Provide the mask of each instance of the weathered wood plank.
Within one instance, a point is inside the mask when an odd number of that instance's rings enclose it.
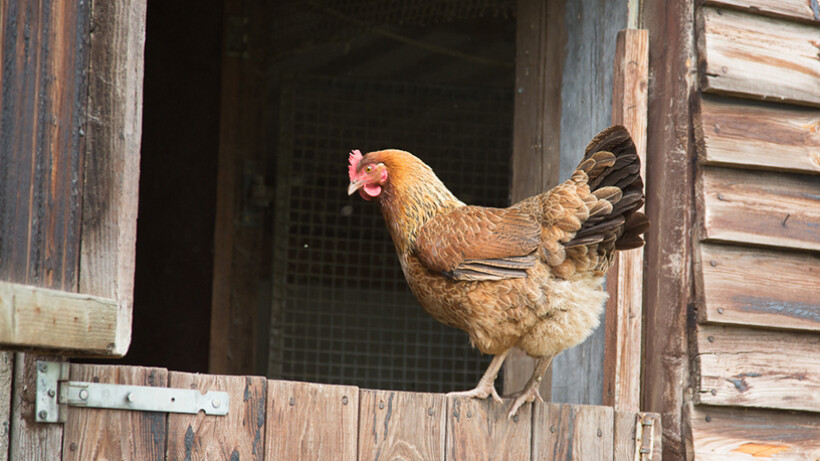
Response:
[[[803,333],[708,325],[699,325],[697,333],[699,379],[698,400],[704,404],[772,408],[814,411],[820,411],[820,335]]]
[[[36,360],[56,361],[61,360],[53,356],[43,356],[26,353],[16,353],[14,360],[14,375],[10,427],[10,437],[9,460],[60,460],[62,455],[63,425],[57,424],[43,424],[35,422],[36,376]]]
[[[165,460],[165,449],[167,429],[166,413],[119,410],[93,409],[71,407],[68,410],[63,443],[63,461],[74,460],[81,461],[95,459],[104,459],[160,461]],[[80,381],[162,387],[167,385],[168,373],[166,369],[142,367],[102,365],[81,365],[71,364],[70,379]]]
[[[88,54],[87,50],[89,11],[88,2],[73,0],[57,3],[26,0],[0,3],[0,30],[2,47],[2,93],[0,97],[0,166],[0,262],[0,280],[10,281],[72,291],[76,291],[82,197],[82,168],[84,141],[81,133],[85,122],[86,93],[85,70]]]
[[[117,338],[108,353],[115,356],[124,355],[130,345],[132,312],[141,129],[143,65],[145,33],[146,0],[128,0],[115,2],[93,2],[91,20],[95,28],[91,35],[88,92],[88,125],[86,135],[86,146],[80,258],[80,292],[116,299],[118,303]]]
[[[561,96],[562,69],[565,55],[564,46],[567,39],[564,23],[564,0],[545,2],[538,0],[519,0],[517,4],[516,25],[516,70],[512,165],[511,200],[515,202],[544,191],[558,183],[560,162]],[[518,391],[526,384],[534,368],[534,360],[515,348],[508,356],[505,362],[502,375],[504,392]],[[549,401],[551,393],[551,370],[542,379],[540,391],[543,397]]]
[[[491,399],[484,400],[448,397],[447,402],[447,426],[446,457],[447,461],[510,459],[525,461],[530,459],[532,435],[532,405],[526,404],[519,409],[517,416],[512,419],[506,419],[513,400],[506,400],[502,406]]]
[[[196,415],[168,414],[167,460],[188,459],[263,460],[266,415],[267,381],[264,377],[204,375],[175,372],[169,372],[169,387],[176,388],[196,389],[203,393],[210,391],[225,391],[229,393],[230,405],[228,416],[209,416],[201,412]]]
[[[818,294],[820,283],[820,258],[817,254],[774,251],[764,249],[718,245],[702,242],[697,270],[699,319],[704,322],[820,331],[820,301]]]
[[[701,9],[701,29],[698,36],[700,79],[704,91],[746,96],[750,98],[792,102],[800,104],[820,105],[820,62],[817,58],[818,48],[816,44],[819,31],[817,27],[774,19],[731,10],[706,7]]]
[[[9,454],[11,406],[14,363],[14,353],[9,351],[0,351],[0,461],[7,461]]]
[[[700,116],[695,123],[695,133],[700,161],[707,165],[739,166],[806,173],[820,173],[820,110],[787,105],[769,105],[736,99],[712,98],[707,97],[702,99],[700,107]]]
[[[357,460],[357,446],[359,399],[359,389],[354,386],[344,386],[272,380],[268,382],[267,411],[268,418],[265,448],[265,460],[305,459],[351,461]]]
[[[588,143],[597,133],[612,124],[612,113],[605,108],[612,106],[614,56],[617,34],[627,23],[627,2],[599,2],[595,0],[574,0],[565,2],[562,28],[566,28],[566,39],[561,85],[560,116],[561,120],[560,139],[561,152],[559,181],[569,178],[579,164]],[[584,342],[559,354],[552,362],[552,378],[551,401],[564,403],[601,404],[604,392],[605,323],[602,318],[600,324]]]
[[[537,428],[533,436],[533,459],[589,460],[593,459],[604,461],[614,459],[613,435],[614,431],[614,413],[611,407],[580,405],[554,404],[539,404],[535,406],[533,426]]]
[[[606,310],[606,331],[604,364],[603,403],[618,410],[638,411],[640,406],[640,387],[643,302],[643,248],[618,253],[614,263],[607,275],[607,290],[609,294]],[[621,30],[617,36],[613,88],[613,123],[625,126],[632,136],[638,154],[641,160],[642,176],[645,177],[646,154],[646,136],[648,92],[648,31],[634,30]]]
[[[409,460],[445,460],[445,428],[447,408],[445,396],[441,394],[436,394],[367,390],[360,390],[359,398],[358,460],[396,459]]]
[[[0,344],[11,346],[33,347],[80,351],[101,354],[107,353],[116,340],[117,314],[117,303],[113,300],[93,296],[16,284],[0,282]]]
[[[694,146],[690,141],[691,117],[688,105],[694,90],[691,77],[696,62],[693,41],[694,2],[690,0],[668,0],[661,2],[643,2],[643,24],[649,29],[651,90],[649,94],[647,138],[647,177],[652,178],[646,185],[646,212],[652,227],[646,236],[647,242],[644,248],[647,278],[645,284],[644,313],[643,371],[641,405],[643,410],[661,413],[663,420],[663,457],[667,459],[684,459],[684,443],[681,426],[684,391],[680,383],[689,381],[688,358],[687,314],[691,297],[692,270],[691,237],[694,210],[692,161],[694,157]]]
[[[613,436],[613,461],[635,461],[636,439],[636,416],[634,412],[628,411],[616,411],[614,413]]]
[[[703,169],[697,189],[702,203],[702,236],[708,240],[729,241],[801,249],[820,250],[820,241],[817,237],[820,226],[820,182],[814,177],[789,174],[707,167]]]
[[[816,24],[820,24],[820,8],[815,0],[710,0],[706,0],[703,4],[713,6],[727,6],[742,9],[754,13],[799,20],[809,22]]]
[[[689,425],[692,431],[692,445],[690,454],[697,461],[734,461],[758,459],[789,460],[815,460],[820,458],[820,426],[817,422],[817,415],[811,414],[779,411],[701,406],[695,406],[690,415]]]

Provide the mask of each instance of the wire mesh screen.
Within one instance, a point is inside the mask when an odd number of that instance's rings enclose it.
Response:
[[[489,206],[507,206],[508,200],[513,98],[510,90],[437,86],[411,83],[382,83],[311,77],[294,82],[283,89],[280,142],[277,164],[277,187],[274,246],[274,287],[268,375],[279,378],[414,391],[440,392],[473,387],[491,359],[471,347],[466,333],[437,323],[420,308],[404,280],[395,250],[377,206],[356,196],[347,197],[347,154],[352,147],[367,151],[393,147],[411,151],[428,163],[451,190],[465,202]]]

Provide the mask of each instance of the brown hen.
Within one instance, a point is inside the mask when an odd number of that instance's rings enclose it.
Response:
[[[357,150],[350,154],[348,194],[358,191],[363,198],[377,202],[392,236],[405,277],[423,309],[440,322],[467,331],[474,347],[495,357],[474,390],[449,394],[500,400],[493,383],[510,348],[517,347],[538,360],[533,375],[512,406],[508,416],[515,415],[522,404],[541,398],[537,388],[554,355],[583,341],[598,326],[606,295],[601,286],[615,251],[643,246],[641,235],[649,226],[646,217],[638,211],[644,200],[639,160],[627,129],[616,125],[598,134],[587,147],[584,158],[569,180],[539,195],[533,196],[505,209],[467,206],[456,198],[425,163],[406,151],[386,150],[361,155]]]

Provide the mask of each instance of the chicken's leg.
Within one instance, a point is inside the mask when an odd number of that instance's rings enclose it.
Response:
[[[448,393],[447,396],[462,397],[470,397],[484,399],[491,395],[496,402],[503,403],[494,386],[494,382],[501,367],[510,350],[508,350],[500,354],[495,355],[491,363],[475,388],[469,391],[453,392]]]
[[[552,356],[542,357],[537,360],[535,368],[527,384],[517,397],[514,402],[508,414],[508,418],[512,418],[516,415],[519,408],[525,403],[534,402],[536,399],[543,403],[543,399],[540,394],[539,389],[543,375],[549,366],[554,355]]]

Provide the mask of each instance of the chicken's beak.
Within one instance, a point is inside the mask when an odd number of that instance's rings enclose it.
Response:
[[[355,180],[350,183],[348,189],[348,195],[352,195],[354,193],[364,185],[364,182],[360,180]]]

